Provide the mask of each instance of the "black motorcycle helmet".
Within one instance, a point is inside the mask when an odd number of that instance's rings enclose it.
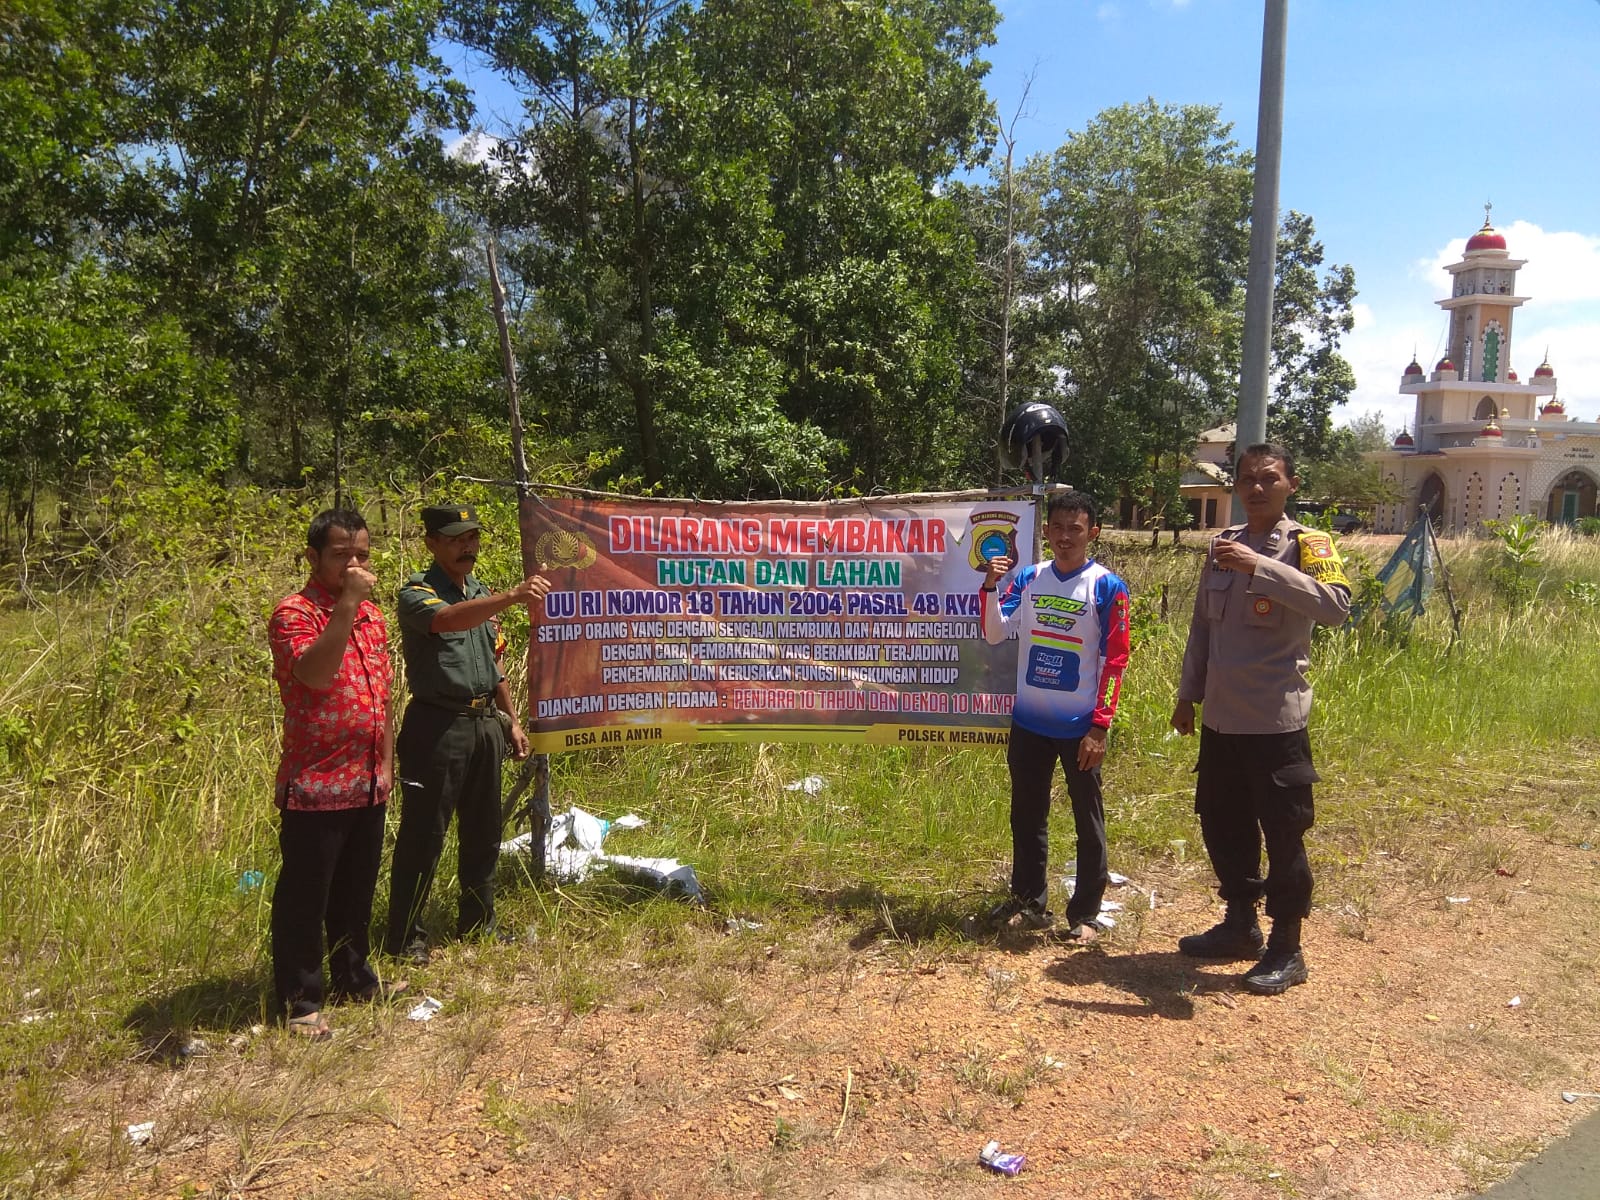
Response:
[[[1064,420],[1055,408],[1042,402],[1029,402],[1016,407],[1007,417],[1001,429],[1000,447],[1003,460],[1009,468],[1024,470],[1032,481],[1038,483],[1056,476],[1065,460],[1067,430]],[[1042,479],[1033,479],[1036,448],[1042,468]]]

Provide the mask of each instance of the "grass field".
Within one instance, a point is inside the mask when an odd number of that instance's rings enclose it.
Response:
[[[72,1080],[142,1056],[175,1059],[194,1037],[215,1041],[268,1018],[267,916],[277,854],[271,792],[279,727],[263,628],[273,602],[302,581],[293,557],[306,512],[291,502],[231,512],[218,500],[204,526],[157,538],[161,513],[138,513],[113,551],[75,552],[55,576],[37,570],[0,611],[0,1039],[0,1194],[47,1194],[77,1173],[97,1142],[61,1115]],[[1589,754],[1600,695],[1600,544],[1547,533],[1531,575],[1531,600],[1503,598],[1494,540],[1447,542],[1444,555],[1466,616],[1457,642],[1440,603],[1403,635],[1370,625],[1318,637],[1314,740],[1324,778],[1313,850],[1321,906],[1358,925],[1376,887],[1370,866],[1379,853],[1440,893],[1501,855],[1507,825],[1572,845],[1597,840],[1595,805],[1586,789],[1484,789],[1514,747],[1518,780],[1545,750],[1554,761]],[[715,910],[790,931],[842,914],[925,948],[957,943],[960,921],[1001,887],[1009,858],[1003,751],[769,745],[590,752],[553,759],[553,801],[613,817],[634,810],[650,823],[626,838],[627,853],[674,855],[694,865]],[[1193,746],[1167,731],[1201,542],[1152,549],[1140,538],[1107,538],[1099,556],[1128,578],[1136,598],[1137,644],[1106,769],[1110,836],[1116,868],[1135,875],[1145,863],[1203,856],[1191,810]],[[580,1013],[614,994],[621,957],[650,968],[686,952],[681,930],[704,917],[604,878],[574,888],[538,888],[512,863],[503,865],[502,921],[526,935],[540,999]],[[378,534],[377,570],[391,589],[421,546]],[[1393,540],[1351,538],[1344,545],[1359,571],[1376,569]],[[453,887],[440,887],[429,920],[446,929]],[[813,773],[829,782],[815,797],[783,786]],[[457,1009],[493,1011],[495,996],[456,997]],[[509,572],[507,545],[483,573]],[[736,1005],[724,1035],[738,1035]]]

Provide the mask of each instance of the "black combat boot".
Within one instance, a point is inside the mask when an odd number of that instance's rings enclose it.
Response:
[[[1262,953],[1265,939],[1256,917],[1254,905],[1229,903],[1223,921],[1203,933],[1179,938],[1178,950],[1186,956],[1222,960],[1254,959]]]
[[[1273,921],[1272,933],[1264,954],[1258,964],[1242,977],[1246,988],[1258,994],[1269,995],[1281,994],[1291,987],[1308,981],[1308,969],[1300,947],[1300,919],[1278,918]]]

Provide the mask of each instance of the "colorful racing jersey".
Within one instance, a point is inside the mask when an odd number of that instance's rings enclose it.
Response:
[[[994,646],[1013,636],[1018,639],[1017,688],[1012,720],[1032,733],[1051,738],[1080,738],[1093,726],[1109,727],[1114,717],[1129,653],[1129,594],[1125,582],[1092,559],[1074,571],[1062,573],[1051,560],[1021,569],[1003,594],[985,593],[982,620],[984,638]]]

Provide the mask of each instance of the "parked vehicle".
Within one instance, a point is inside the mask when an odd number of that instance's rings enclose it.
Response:
[[[1319,502],[1310,501],[1297,504],[1295,517],[1307,524],[1323,525],[1324,515],[1331,512],[1331,517],[1327,519],[1329,526],[1335,534],[1347,534],[1364,528],[1366,523],[1360,515],[1337,507]]]

